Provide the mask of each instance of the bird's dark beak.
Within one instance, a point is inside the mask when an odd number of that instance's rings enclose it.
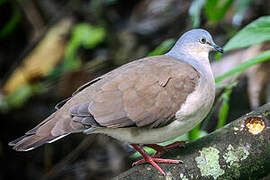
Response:
[[[207,42],[207,44],[211,46],[214,50],[219,52],[222,53],[225,51],[219,46],[213,43]]]
[[[221,47],[215,44],[210,44],[215,50],[221,53],[225,52],[224,51]]]

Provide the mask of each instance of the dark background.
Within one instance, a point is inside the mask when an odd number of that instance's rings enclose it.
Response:
[[[62,0],[49,0],[45,1],[25,0],[20,1],[0,0],[0,119],[1,123],[0,130],[0,179],[109,179],[130,168],[132,160],[128,156],[133,152],[127,145],[102,135],[95,135],[87,136],[80,134],[69,136],[54,143],[46,145],[29,152],[17,152],[8,147],[8,142],[24,134],[54,111],[55,104],[61,100],[70,96],[77,87],[99,75],[127,62],[146,56],[160,44],[168,39],[172,39],[169,44],[179,37],[184,32],[195,26],[189,13],[192,1],[186,0]],[[200,19],[199,27],[209,30],[217,44],[222,46],[240,29],[260,16],[269,14],[270,10],[269,0],[247,1],[247,5],[237,22],[234,15],[238,12],[235,3],[240,1],[233,2],[221,18],[211,21],[209,16],[202,9],[198,15]],[[246,92],[247,84],[247,79],[243,78],[233,90],[230,100],[230,109],[228,117],[228,122],[251,110],[248,96]],[[58,25],[64,18],[71,24],[61,36],[61,43],[57,47],[62,50],[52,51],[42,47],[39,53],[43,53],[42,58],[36,58],[37,62],[27,63],[29,58],[46,38],[50,30]],[[102,40],[89,44],[82,42],[76,44],[75,40],[74,29],[82,23],[90,24],[92,28],[100,27],[105,31]],[[23,77],[27,80],[14,88],[7,88],[7,84],[11,78],[21,79],[13,73],[19,69],[24,72]],[[41,66],[45,68],[48,58],[58,56],[51,68],[47,68],[45,73],[33,72]],[[217,117],[215,113],[204,130],[210,132],[214,130],[217,123]],[[56,41],[53,37],[48,41]],[[162,51],[172,45],[167,45]]]

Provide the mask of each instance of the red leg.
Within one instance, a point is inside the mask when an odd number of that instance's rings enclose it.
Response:
[[[166,152],[175,148],[181,146],[186,142],[184,141],[177,141],[175,142],[165,146],[161,146],[156,144],[145,144],[144,146],[150,147],[151,148],[157,151],[156,152],[156,153],[152,156],[156,158],[161,156]]]
[[[134,163],[133,164],[133,165],[137,165],[143,163],[143,162],[147,162],[153,165],[161,174],[165,175],[165,172],[160,168],[156,162],[161,163],[178,163],[182,162],[178,160],[165,159],[157,158],[149,156],[141,146],[136,144],[131,144],[132,147],[140,153],[143,157],[144,158]]]

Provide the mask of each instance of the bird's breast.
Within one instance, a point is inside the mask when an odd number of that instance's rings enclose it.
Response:
[[[215,89],[214,78],[209,76],[208,78],[202,77],[204,78],[201,78],[198,86],[193,93],[188,96],[185,103],[181,106],[181,108],[177,111],[175,116],[177,121],[181,124],[183,124],[179,126],[184,126],[186,130],[186,132],[190,130],[205,118],[209,112],[213,104],[215,96]]]

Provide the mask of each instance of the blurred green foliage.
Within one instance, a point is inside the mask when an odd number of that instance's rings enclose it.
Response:
[[[261,43],[270,40],[270,16],[265,16],[261,17],[251,23],[238,32],[234,37],[230,39],[228,43],[224,46],[224,50],[227,51],[231,50],[236,49],[242,48]]]
[[[78,49],[81,47],[88,50],[96,47],[106,39],[106,32],[105,28],[96,26],[86,23],[80,23],[73,27],[70,38],[66,47],[64,60],[60,67],[55,68],[55,72],[59,74],[63,72],[77,70],[81,68],[82,63],[78,55]],[[207,16],[207,21],[211,24],[217,23],[224,18],[229,9],[233,6],[235,10],[234,12],[235,22],[240,21],[247,7],[249,7],[252,0],[193,0],[189,10],[191,21],[193,27],[199,27],[201,19],[200,19],[202,11]],[[245,27],[232,37],[224,47],[224,51],[228,51],[246,47],[268,41],[270,40],[270,16],[264,16],[254,21]],[[25,85],[16,90],[14,93],[6,97],[7,105],[13,107],[21,107],[29,97],[42,89],[40,84],[35,84],[33,85]],[[216,87],[219,88],[219,83],[225,79],[240,73],[252,66],[270,59],[270,50],[269,50],[239,65],[223,75],[216,78]],[[219,98],[213,108],[214,110],[217,106],[217,103],[221,103],[219,111],[217,129],[225,125],[228,114],[230,97],[233,87],[235,87],[236,83],[225,86],[225,90]],[[12,33],[21,19],[21,14],[18,8],[14,6],[12,15],[9,21],[0,30],[0,40]],[[198,124],[193,130],[173,140],[160,144],[164,145],[171,143],[177,140],[194,140],[207,134]],[[150,56],[165,54],[174,44],[176,40],[174,39],[167,39],[147,55]],[[118,0],[106,0],[107,4],[113,4]],[[150,153],[155,153],[150,147],[145,149]],[[9,1],[4,0],[0,0],[0,6]],[[99,1],[93,1],[98,5]],[[138,153],[132,156],[137,157]]]
[[[208,134],[208,133],[200,128],[200,124],[198,124],[198,125],[194,127],[191,131],[187,133],[188,140],[191,141],[195,140]]]
[[[210,23],[214,23],[222,19],[225,15],[228,10],[231,6],[234,1],[235,0],[207,0],[205,6],[205,13],[207,16]]]
[[[255,57],[237,66],[231,70],[224,74],[220,76],[215,79],[216,83],[218,83],[225,79],[234,75],[238,73],[242,72],[248,68],[259,63],[270,60],[270,50],[268,50]]]
[[[229,104],[230,96],[232,92],[233,86],[234,88],[237,84],[236,82],[232,84],[228,86],[227,86],[225,90],[220,97],[221,101],[222,101],[221,106],[219,110],[218,119],[218,123],[216,129],[218,129],[224,126],[226,123],[227,118],[229,110]],[[217,102],[219,102],[218,100]]]
[[[224,47],[224,50],[228,51],[240,48],[246,47],[260,43],[270,40],[269,32],[270,30],[270,16],[264,16],[254,21],[245,27],[241,30],[233,37],[229,41]],[[252,66],[265,61],[270,60],[270,49],[253,58],[237,66],[226,73],[220,76],[215,79],[216,83],[216,87],[219,87],[219,83],[225,79],[240,73]],[[233,83],[233,84],[226,86],[225,90],[221,96],[222,103],[219,112],[219,116],[217,128],[219,128],[225,125],[229,109],[229,101],[232,90],[232,88],[237,84]]]
[[[0,0],[0,6],[7,1],[5,0]]]
[[[161,55],[168,52],[173,45],[175,44],[176,40],[174,39],[168,39],[164,41],[159,45],[152,51],[149,54],[148,52],[148,56],[152,56]]]
[[[72,31],[71,38],[66,48],[65,55],[64,67],[64,71],[73,70],[77,70],[79,69],[81,65],[81,61],[77,55],[77,51],[79,47],[82,47],[86,49],[91,49],[95,48],[98,44],[104,41],[106,33],[104,28],[102,27],[97,27],[86,23],[82,23],[75,26],[74,27]]]
[[[12,16],[11,16],[9,21],[0,29],[0,40],[11,34],[16,28],[21,19],[21,14],[18,8],[14,6],[13,7],[12,12]],[[0,6],[6,3],[8,2],[5,0],[0,0]]]
[[[192,25],[195,29],[196,28],[200,26],[201,14],[202,10],[204,10],[204,12],[207,17],[209,23],[211,24],[216,23],[224,17],[229,9],[232,5],[234,1],[235,0],[193,0],[189,10],[189,14],[191,18]]]
[[[234,4],[235,13],[234,11],[235,14],[234,15],[232,24],[237,25],[235,26],[240,26],[244,15],[247,9],[250,5],[253,0],[238,0],[234,2],[235,6]]]
[[[241,25],[243,18],[247,8],[249,7],[252,1],[253,0],[193,0],[189,10],[189,14],[191,18],[192,27],[197,28],[201,25],[200,24],[202,12],[207,16],[207,19],[210,24],[214,24],[219,22],[225,17],[231,7],[234,10],[230,12],[233,13],[232,25],[237,27]]]
[[[192,27],[196,28],[199,27],[200,23],[200,21],[201,11],[205,4],[205,0],[193,0],[193,1],[189,9],[189,14],[191,18]]]
[[[8,104],[8,106],[13,107],[20,107],[26,102],[28,98],[36,94],[37,93],[41,92],[42,86],[40,83],[35,83],[37,84],[26,84],[20,87],[15,91],[11,94],[6,97],[6,99],[5,99]]]
[[[78,70],[81,66],[81,61],[77,54],[78,48],[82,47],[86,49],[92,49],[96,47],[100,43],[104,41],[106,33],[104,28],[100,27],[96,27],[85,23],[75,25],[71,33],[71,37],[68,43],[65,51],[65,55],[63,63],[58,66],[54,68],[53,72],[50,73],[47,78],[47,79],[51,80],[56,78],[54,77],[59,77],[61,73],[72,70]],[[15,108],[21,107],[30,97],[38,93],[40,93],[42,88],[40,83],[35,83],[33,84],[28,84],[24,85],[19,88],[13,93],[4,98],[3,103],[0,104],[0,109],[3,111],[7,111],[10,107]]]
[[[220,76],[215,79],[216,83],[216,87],[219,88],[219,83],[225,79],[240,73],[247,69],[248,68],[262,62],[270,60],[270,50],[268,50],[253,58],[237,66],[226,73]],[[229,102],[232,89],[236,84],[232,83],[232,84],[226,86],[225,89],[226,89],[222,94],[220,98],[221,98],[222,102],[219,112],[219,116],[217,128],[219,128],[226,124],[227,115],[229,110]],[[217,103],[219,102],[218,100]]]

